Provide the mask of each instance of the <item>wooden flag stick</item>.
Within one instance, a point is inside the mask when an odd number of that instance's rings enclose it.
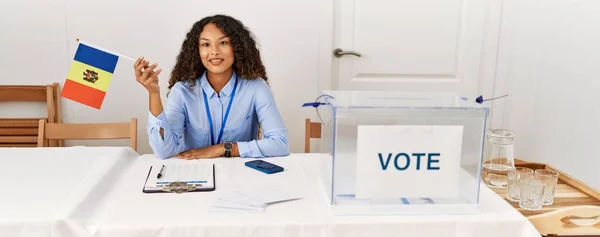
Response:
[[[76,38],[76,40],[78,43],[82,43],[87,45],[101,50],[118,56],[129,60],[133,62],[137,61],[136,60],[132,58],[125,55],[110,51],[89,43],[82,41],[78,38]]]

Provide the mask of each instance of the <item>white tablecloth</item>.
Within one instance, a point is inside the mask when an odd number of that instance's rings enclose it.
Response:
[[[23,149],[8,150],[0,149],[0,156],[4,164],[14,167],[10,172],[0,174],[1,183],[16,191],[0,196],[0,236],[234,236],[338,236],[342,237],[363,236],[539,236],[534,227],[512,207],[484,185],[481,190],[481,214],[475,215],[415,216],[332,216],[319,179],[327,173],[322,172],[328,156],[316,154],[293,154],[288,157],[270,158],[270,162],[283,166],[286,171],[272,175],[267,175],[248,168],[243,164],[247,159],[220,159],[188,161],[174,159],[160,160],[152,155],[146,155],[133,159],[127,150],[108,148],[51,148],[27,150]],[[216,164],[217,191],[177,194],[160,193],[146,194],[141,190],[151,164],[207,161]],[[224,193],[242,187],[251,187],[266,184],[278,184],[296,188],[304,193],[303,199],[271,205],[263,213],[212,212],[210,207],[215,199]],[[17,185],[9,179],[22,180],[21,184],[36,184],[47,192],[42,192]],[[48,188],[50,184],[57,185],[59,190]],[[29,235],[33,231],[38,235]]]
[[[74,236],[86,234],[84,230],[71,221],[68,217],[83,203],[87,201],[91,190],[98,188],[101,181],[111,181],[103,176],[110,171],[123,172],[125,167],[119,165],[131,158],[138,156],[132,149],[124,148],[95,148],[71,147],[69,148],[0,148],[0,159],[1,168],[0,177],[0,236]]]

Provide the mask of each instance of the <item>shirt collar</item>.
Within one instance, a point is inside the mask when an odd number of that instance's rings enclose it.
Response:
[[[226,97],[231,95],[233,91],[237,78],[235,71],[232,74],[232,76],[225,86],[224,86],[220,92],[220,97]],[[206,74],[206,70],[201,77],[200,82],[202,89],[206,92],[207,96],[211,97],[211,98],[216,95],[215,91],[208,82],[208,80]]]

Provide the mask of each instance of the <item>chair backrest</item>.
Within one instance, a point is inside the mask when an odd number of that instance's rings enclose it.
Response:
[[[321,138],[321,123],[315,122],[311,122],[309,118],[305,119],[305,153],[309,153],[310,151],[310,144],[311,138]]]
[[[38,134],[38,121],[33,119],[20,119],[16,118],[14,119],[0,119],[0,147],[35,147],[37,142]]]
[[[130,122],[116,123],[74,123],[70,124],[60,123],[48,123],[43,119],[39,120],[39,127],[37,145],[39,147],[45,147],[47,141],[59,139],[66,140],[94,140],[117,139],[125,139],[129,138],[131,140],[130,147],[137,151],[137,119],[132,118]]]
[[[61,117],[59,91],[59,86],[57,82],[50,85],[0,85],[0,102],[45,102],[47,109],[47,116],[45,119],[52,123],[61,123]],[[35,147],[38,135],[38,122],[40,118],[2,118],[0,121],[0,147]],[[63,141],[61,140],[51,141],[50,146],[63,146]]]

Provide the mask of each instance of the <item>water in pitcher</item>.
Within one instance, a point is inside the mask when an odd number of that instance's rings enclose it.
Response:
[[[488,164],[483,164],[483,168],[482,173],[483,179],[487,181],[490,186],[497,187],[505,187],[508,182],[508,173],[514,169],[514,167],[506,164],[498,164],[490,163]]]
[[[493,129],[487,132],[487,144],[485,149],[482,173],[482,177],[490,187],[506,187],[508,180],[508,173],[515,169],[514,162],[514,133],[511,131],[500,129]]]

